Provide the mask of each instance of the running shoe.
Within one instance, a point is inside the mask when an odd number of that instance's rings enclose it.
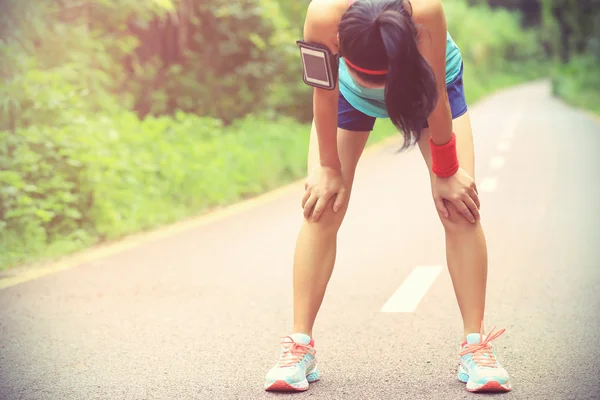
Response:
[[[483,323],[479,333],[472,333],[467,335],[466,340],[461,346],[460,357],[460,363],[458,369],[458,378],[461,382],[466,383],[467,390],[471,392],[507,392],[512,390],[507,371],[503,368],[497,360],[495,352],[492,346],[492,341],[501,336],[505,332],[505,328],[495,332],[495,326],[486,337],[483,333]]]
[[[265,390],[270,391],[306,391],[309,387],[309,383],[316,382],[319,378],[319,372],[317,367],[316,352],[314,348],[314,341],[307,335],[298,333],[281,338],[281,351],[279,360],[266,375]]]

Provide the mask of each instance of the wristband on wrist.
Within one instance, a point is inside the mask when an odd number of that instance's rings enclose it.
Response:
[[[452,138],[448,143],[441,145],[436,145],[430,137],[429,141],[432,160],[432,170],[434,174],[440,177],[449,177],[455,174],[459,167],[456,149],[456,137],[454,133],[452,133]]]

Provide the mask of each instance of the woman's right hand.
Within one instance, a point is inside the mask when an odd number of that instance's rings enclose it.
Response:
[[[311,172],[307,178],[305,184],[305,193],[302,200],[302,206],[304,210],[304,217],[307,219],[311,218],[315,223],[319,219],[329,202],[333,197],[333,211],[337,212],[346,201],[347,192],[340,169],[330,167],[322,166],[318,164]]]

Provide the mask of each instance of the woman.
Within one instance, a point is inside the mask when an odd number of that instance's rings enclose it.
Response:
[[[474,153],[471,127],[462,85],[462,56],[448,33],[441,0],[349,0],[313,0],[309,6],[304,29],[304,41],[327,46],[333,54],[340,54],[338,87],[334,90],[314,89],[314,117],[309,150],[309,174],[302,203],[305,219],[298,237],[294,260],[294,325],[292,333],[283,339],[280,359],[266,376],[265,390],[307,390],[310,382],[319,379],[312,330],[334,266],[337,234],[347,208],[357,163],[376,119],[389,117],[405,136],[405,146],[417,143],[429,168],[434,202],[445,230],[448,266],[464,325],[464,340],[461,346],[458,377],[470,391],[507,391],[511,389],[507,372],[497,361],[491,344],[504,330],[484,335],[483,326],[487,272],[486,242],[479,220],[479,201],[474,179]]]

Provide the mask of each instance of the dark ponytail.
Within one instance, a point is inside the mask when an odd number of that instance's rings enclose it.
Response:
[[[383,77],[378,78],[374,76],[354,71],[362,79],[376,84],[385,82],[385,101],[388,114],[393,124],[401,130],[405,138],[403,149],[418,141],[425,122],[434,108],[438,99],[435,76],[430,66],[418,50],[417,41],[417,30],[407,6],[403,0],[358,0],[351,6],[342,19],[340,26],[340,49],[342,56],[347,57],[355,64],[363,68],[376,70],[387,69],[388,73]]]

